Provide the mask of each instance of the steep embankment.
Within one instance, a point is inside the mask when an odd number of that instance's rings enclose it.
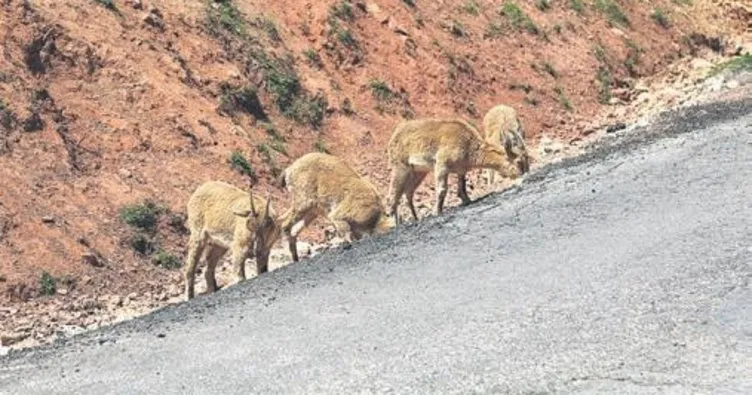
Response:
[[[532,147],[543,137],[570,139],[591,131],[585,125],[608,105],[617,106],[635,99],[637,78],[654,74],[673,61],[711,48],[723,53],[729,38],[744,29],[750,10],[733,1],[558,1],[515,2],[465,1],[243,1],[5,0],[0,6],[0,40],[4,45],[0,70],[0,165],[3,183],[0,198],[0,305],[17,306],[3,312],[2,331],[25,323],[17,315],[36,309],[70,310],[82,326],[108,320],[88,311],[109,307],[102,298],[114,294],[110,308],[144,296],[156,306],[179,292],[179,275],[170,268],[182,260],[185,231],[181,226],[185,201],[195,187],[208,179],[222,179],[240,186],[254,180],[256,191],[271,192],[278,210],[286,207],[286,195],[271,184],[276,173],[293,159],[312,150],[326,150],[346,158],[386,194],[388,177],[383,149],[394,124],[405,117],[460,116],[479,124],[484,112],[499,102],[518,108]],[[58,294],[57,299],[39,298],[40,293]],[[51,323],[38,333],[50,333],[57,324]],[[321,238],[321,225],[308,235]]]

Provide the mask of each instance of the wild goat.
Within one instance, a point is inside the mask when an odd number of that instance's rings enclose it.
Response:
[[[363,234],[384,233],[394,226],[394,222],[387,216],[380,196],[374,186],[364,179],[342,160],[334,156],[321,153],[310,153],[301,157],[286,168],[280,178],[280,185],[292,194],[291,207],[280,220],[283,234],[287,237],[293,261],[299,261],[296,245],[297,235],[318,216],[326,216],[334,225],[339,235],[349,242],[360,239]],[[304,223],[293,232],[293,228],[301,221]]]
[[[187,261],[184,270],[186,299],[194,298],[195,269],[201,256],[207,265],[205,273],[207,292],[215,292],[217,288],[215,269],[218,262],[229,249],[232,254],[232,261],[237,282],[245,280],[245,260],[253,256],[256,258],[256,273],[261,274],[268,270],[269,251],[280,235],[280,229],[270,204],[272,200],[256,197],[236,187],[220,181],[210,181],[199,186],[189,199],[187,206],[187,224],[190,231]],[[264,208],[260,212],[257,207]]]
[[[524,138],[524,132],[521,124],[514,109],[508,106],[502,105],[497,105],[489,110],[484,117],[483,121],[485,137],[486,141],[496,146],[501,147],[511,146],[511,150],[507,150],[509,155],[519,161],[525,172],[529,171],[529,158],[526,148]],[[495,170],[485,169],[484,172],[487,176],[488,183],[493,185],[495,177]]]
[[[510,139],[505,140],[504,150],[483,140],[479,132],[467,123],[460,120],[440,119],[406,120],[395,127],[388,145],[389,162],[392,169],[392,177],[390,191],[391,207],[396,223],[400,222],[398,208],[402,195],[406,195],[408,206],[414,218],[419,219],[413,203],[414,192],[429,172],[434,171],[436,183],[436,201],[434,209],[436,214],[441,214],[448,187],[447,182],[449,173],[456,173],[458,177],[458,196],[464,205],[470,203],[466,188],[466,172],[476,168],[493,169],[505,176],[514,179],[525,173],[528,169],[516,156]]]

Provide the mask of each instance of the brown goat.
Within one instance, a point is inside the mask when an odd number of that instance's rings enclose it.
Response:
[[[219,261],[230,249],[237,282],[245,280],[245,260],[255,255],[257,275],[268,271],[269,250],[281,234],[274,212],[270,206],[271,200],[257,197],[229,184],[218,181],[210,181],[199,186],[190,198],[187,207],[187,224],[190,231],[187,262],[184,268],[186,299],[194,298],[195,269],[201,256],[206,262],[205,276],[208,293],[214,292],[218,289],[215,277],[215,268]]]
[[[381,198],[373,185],[364,179],[342,160],[334,156],[321,153],[308,153],[298,159],[285,169],[280,178],[280,184],[292,194],[291,207],[281,220],[282,232],[286,235],[293,261],[298,261],[296,242],[297,235],[318,216],[326,216],[334,225],[339,235],[348,242],[359,239],[364,234],[384,233],[394,226],[394,222],[386,214]],[[293,232],[293,227],[302,221],[304,223]]]
[[[507,140],[503,150],[483,140],[479,132],[467,123],[460,120],[442,119],[425,119],[400,122],[395,128],[388,145],[388,151],[392,175],[390,194],[391,200],[391,211],[395,218],[396,224],[400,222],[398,208],[402,195],[406,195],[408,206],[414,218],[419,219],[413,203],[413,196],[415,191],[429,172],[433,170],[436,181],[436,201],[434,210],[437,215],[441,213],[448,188],[447,183],[449,173],[455,173],[458,177],[458,196],[464,205],[470,203],[466,188],[466,172],[476,168],[493,169],[505,176],[514,179],[525,173],[526,168],[511,158],[512,151],[511,140]]]
[[[483,121],[485,137],[486,141],[499,147],[512,146],[508,153],[525,172],[529,171],[529,158],[525,144],[522,125],[518,118],[515,110],[511,107],[503,105],[497,105],[489,110],[484,117]],[[487,174],[487,179],[489,184],[493,184],[496,172],[493,170],[487,169],[483,171]]]

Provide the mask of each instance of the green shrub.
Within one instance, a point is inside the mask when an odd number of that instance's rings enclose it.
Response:
[[[220,112],[227,114],[233,114],[239,111],[243,111],[250,114],[259,119],[268,119],[264,111],[262,103],[258,97],[256,89],[250,86],[235,88],[226,83],[220,84],[220,103],[218,108]]]
[[[221,1],[221,2],[207,1],[207,15],[206,24],[210,33],[216,36],[223,32],[227,32],[233,35],[245,38],[248,36],[246,23],[241,13],[230,0]]]
[[[269,39],[273,41],[278,42],[282,41],[281,37],[275,23],[273,21],[266,17],[261,16],[261,17],[256,18],[256,25],[262,30],[266,32]]]
[[[540,33],[539,28],[535,24],[523,10],[513,2],[509,1],[503,5],[500,13],[506,17],[511,25],[512,26],[517,29],[522,28],[532,34],[537,35]]]
[[[611,98],[611,89],[612,79],[610,71],[604,67],[600,67],[597,73],[596,78],[599,84],[599,94],[598,99],[600,103],[604,104],[608,104]]]
[[[600,11],[605,14],[608,21],[611,26],[620,25],[626,27],[630,27],[630,21],[626,15],[619,6],[614,0],[596,0],[595,5],[596,9]]]
[[[163,250],[159,250],[152,259],[152,263],[157,266],[170,270],[178,269],[182,266],[182,262],[179,258],[172,254]]]
[[[51,275],[48,272],[44,271],[40,278],[40,294],[46,296],[50,296],[55,294],[57,289],[57,280]]]
[[[130,236],[128,243],[132,249],[136,251],[139,255],[147,256],[153,253],[156,249],[156,244],[154,240],[150,237],[142,233],[137,233]]]
[[[305,50],[304,51],[303,53],[309,65],[310,65],[316,68],[321,68],[323,65],[321,58],[317,52],[314,49],[310,48]]]
[[[231,154],[229,162],[231,167],[240,173],[244,175],[248,176],[252,179],[256,180],[256,175],[254,170],[250,163],[241,152],[235,151]]]
[[[747,53],[740,56],[732,58],[732,59],[723,63],[717,65],[710,71],[709,76],[713,76],[717,75],[722,72],[727,71],[735,72],[738,71],[752,71],[752,54]]]
[[[554,88],[554,92],[556,93],[558,102],[568,111],[572,111],[573,109],[571,102],[568,98],[564,92],[562,88],[558,86]]]
[[[393,92],[387,83],[381,80],[377,79],[372,79],[369,84],[373,95],[377,100],[382,101],[390,101],[394,96]]]
[[[353,20],[355,16],[354,14],[352,5],[346,0],[342,0],[330,6],[329,13],[331,17],[337,18],[345,21],[349,21]]]
[[[666,15],[662,9],[658,8],[657,8],[652,11],[651,17],[657,24],[665,29],[671,28],[670,27],[670,22],[667,15]]]
[[[133,227],[148,230],[153,230],[157,225],[159,216],[165,212],[165,209],[152,201],[147,199],[143,203],[124,206],[120,210],[120,219],[125,223]]]
[[[579,14],[583,14],[585,11],[585,7],[582,0],[569,0],[569,5],[572,10]]]
[[[468,0],[460,7],[462,11],[470,15],[477,16],[480,14],[480,8],[476,1],[472,0]]]

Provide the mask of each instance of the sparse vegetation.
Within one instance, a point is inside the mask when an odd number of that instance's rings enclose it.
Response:
[[[122,222],[133,227],[149,231],[153,231],[157,225],[158,221],[160,215],[166,212],[166,209],[152,201],[147,199],[138,204],[128,205],[121,208],[119,214]]]
[[[217,36],[223,31],[228,32],[235,36],[244,38],[248,36],[246,23],[241,13],[230,0],[218,2],[209,2],[207,9],[207,18],[206,23],[211,34]]]
[[[585,6],[582,0],[569,0],[569,5],[572,10],[579,14],[584,14],[585,12]]]
[[[537,8],[541,11],[546,11],[550,9],[551,9],[551,0],[536,0],[535,3],[536,8]]]
[[[486,31],[484,36],[488,38],[494,38],[503,35],[503,27],[499,23],[492,21],[487,25]]]
[[[500,13],[507,18],[512,27],[519,29],[521,28],[534,35],[538,35],[540,31],[538,27],[520,7],[516,3],[509,1],[502,6]]]
[[[619,26],[628,27],[630,26],[630,22],[627,16],[619,6],[614,0],[595,0],[595,7],[605,15],[610,26],[614,26],[619,25]]]
[[[571,102],[564,92],[563,88],[562,88],[558,86],[554,88],[554,92],[555,92],[557,96],[557,100],[562,106],[564,108],[568,111],[572,111],[573,109]]]
[[[537,106],[539,105],[539,101],[537,98],[529,96],[524,97],[524,101],[528,104],[532,106]]]
[[[342,0],[330,6],[329,12],[330,16],[345,21],[350,21],[354,19],[355,15],[353,11],[353,8],[349,1],[345,0]]]
[[[277,177],[281,172],[271,151],[273,148],[269,144],[261,143],[256,146],[257,151],[261,157],[264,162],[268,165],[271,172],[274,177]]]
[[[475,0],[468,0],[460,7],[462,11],[470,15],[477,16],[480,14],[480,7]]]
[[[119,13],[119,11],[114,1],[115,0],[93,0],[97,3],[110,10],[114,12]]]
[[[451,34],[456,37],[463,37],[467,36],[466,28],[465,27],[461,22],[456,20],[452,20],[449,27]]]
[[[277,28],[276,24],[270,19],[264,16],[256,17],[256,25],[268,34],[269,39],[275,42],[279,42],[283,40],[282,39]]]
[[[708,77],[714,76],[726,71],[734,72],[739,71],[752,71],[752,54],[746,52],[746,54],[733,58],[723,63],[716,65],[709,73]]]
[[[233,87],[226,83],[220,84],[220,102],[217,111],[230,115],[240,111],[244,111],[259,119],[265,119],[267,118],[257,94],[256,89],[250,86],[242,87]]]
[[[7,130],[10,130],[14,125],[16,121],[16,117],[12,110],[8,106],[0,97],[0,125]]]
[[[673,3],[679,5],[691,5],[693,4],[693,0],[672,0]]]
[[[611,91],[612,79],[610,71],[605,67],[601,66],[598,70],[596,77],[596,79],[599,85],[599,92],[598,99],[601,104],[608,104],[611,98]]]
[[[350,30],[346,28],[341,29],[337,30],[336,34],[337,40],[345,46],[349,48],[358,48],[358,43]]]
[[[40,288],[39,290],[41,295],[46,296],[51,296],[55,294],[57,290],[57,281],[51,274],[44,270],[40,277]]]
[[[670,28],[670,22],[668,17],[663,10],[659,8],[655,8],[651,14],[651,18],[660,26],[666,29]]]
[[[351,115],[355,114],[355,110],[354,110],[352,102],[349,98],[345,98],[342,102],[341,107],[342,112],[346,115]]]
[[[558,23],[553,26],[554,33],[561,34],[562,32],[562,25]]]
[[[328,154],[330,153],[326,143],[321,139],[317,139],[315,143],[314,144],[314,148],[319,152]]]
[[[170,213],[167,224],[178,234],[187,234],[187,229],[185,225],[185,218],[183,215],[176,213]]]
[[[142,233],[137,233],[130,236],[128,243],[132,249],[142,256],[147,256],[152,254],[156,249],[156,243],[148,236]]]
[[[159,250],[152,259],[153,264],[169,270],[179,269],[182,265],[182,262],[179,258],[172,254],[163,250]]]
[[[403,0],[403,4],[404,3],[408,6],[412,8],[413,8],[417,5],[416,4],[415,0]]]
[[[605,48],[601,45],[599,44],[594,47],[594,54],[596,58],[602,65],[607,66],[609,65],[608,57]]]
[[[309,65],[318,69],[322,68],[323,64],[321,58],[318,53],[318,52],[311,48],[307,49],[303,52],[303,53]]]
[[[559,77],[559,73],[551,63],[546,61],[541,64],[543,71],[550,75],[550,76],[554,78],[558,78]]]
[[[231,155],[229,161],[231,167],[240,173],[249,177],[254,180],[256,179],[256,175],[254,170],[252,166],[242,153],[238,151],[234,151]]]
[[[369,86],[371,89],[373,95],[377,100],[382,101],[390,101],[394,97],[394,93],[386,82],[378,79],[374,79],[370,81]]]
[[[632,77],[638,76],[637,67],[640,61],[640,57],[643,51],[642,49],[637,46],[635,42],[628,38],[625,42],[629,50],[627,57],[624,62],[624,66]]]
[[[533,91],[533,87],[529,84],[523,83],[513,83],[509,85],[509,89],[514,90],[521,90],[527,94]]]

